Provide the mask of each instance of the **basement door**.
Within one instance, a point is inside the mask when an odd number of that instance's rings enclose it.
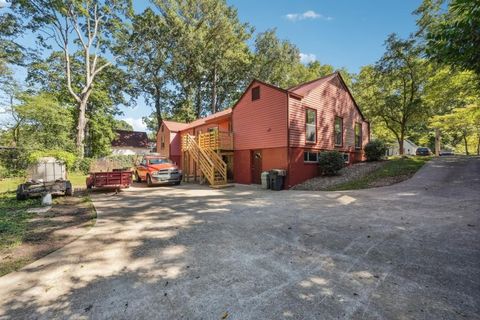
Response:
[[[261,184],[262,161],[262,151],[260,150],[252,150],[251,155],[251,161],[252,179],[252,183],[255,184]]]

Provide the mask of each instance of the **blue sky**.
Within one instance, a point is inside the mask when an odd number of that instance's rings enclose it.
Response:
[[[241,21],[250,23],[254,27],[256,33],[275,27],[280,38],[289,40],[299,47],[304,61],[318,60],[322,63],[330,64],[337,68],[345,67],[351,72],[358,72],[361,66],[373,63],[379,59],[384,51],[383,43],[389,34],[395,32],[404,38],[416,30],[415,18],[411,13],[421,4],[420,0],[285,0],[227,0],[228,4],[236,6]],[[150,108],[142,101],[138,101],[137,107],[124,110],[125,116],[121,117],[129,122],[138,130],[143,130],[145,126],[141,122],[141,116],[150,114]],[[136,11],[141,11],[145,6],[143,2],[136,2],[135,7]]]
[[[380,58],[384,51],[383,43],[388,35],[395,32],[404,38],[416,30],[415,17],[411,14],[420,4],[421,0],[291,0],[227,0],[228,4],[235,6],[238,10],[238,14],[242,22],[247,22],[255,28],[255,34],[276,27],[278,36],[282,39],[287,39],[297,45],[305,62],[315,60],[332,65],[337,68],[345,67],[351,72],[358,72],[361,66],[373,63]],[[124,116],[118,117],[132,124],[136,130],[146,130],[140,118],[151,113],[151,109],[141,98],[137,103],[136,107],[124,108]],[[135,11],[141,12],[149,2],[145,1],[134,0]],[[25,77],[25,72],[19,71],[19,78]],[[33,45],[33,39],[26,38],[26,42]]]

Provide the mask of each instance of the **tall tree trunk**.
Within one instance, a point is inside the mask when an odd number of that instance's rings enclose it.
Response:
[[[405,134],[403,128],[402,129],[400,134],[399,145],[399,154],[400,156],[404,155],[404,136]]]
[[[466,155],[469,155],[468,147],[467,136],[466,134],[463,134],[463,137],[465,149]]]
[[[85,132],[86,124],[86,110],[87,100],[88,99],[84,98],[80,101],[79,106],[79,112],[77,122],[77,131],[76,146],[79,158],[83,160],[85,152],[84,147]]]
[[[201,88],[201,84],[200,82],[197,86],[197,88],[195,98],[195,113],[196,119],[199,119],[201,117],[202,107]]]
[[[214,66],[212,84],[211,109],[212,113],[216,113],[217,111],[217,75],[216,66]]]
[[[156,86],[155,93],[155,114],[157,122],[157,131],[160,127],[162,122],[162,110],[161,106],[160,89],[157,87]]]

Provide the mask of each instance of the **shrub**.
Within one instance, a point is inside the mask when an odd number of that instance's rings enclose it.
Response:
[[[29,164],[33,164],[37,162],[40,158],[45,157],[53,157],[65,163],[67,170],[69,170],[74,169],[77,158],[75,154],[67,151],[59,150],[45,150],[41,151],[35,151],[29,154],[28,159]]]
[[[380,160],[385,156],[387,149],[387,148],[383,141],[379,140],[373,140],[366,144],[364,148],[365,154],[367,161],[376,161]]]
[[[334,175],[340,170],[344,167],[344,159],[342,154],[336,151],[328,151],[319,153],[318,161],[320,169],[322,175]]]
[[[90,166],[93,160],[92,158],[85,158],[77,160],[77,161],[75,165],[76,170],[77,170],[83,173],[84,174],[88,174],[90,171]]]

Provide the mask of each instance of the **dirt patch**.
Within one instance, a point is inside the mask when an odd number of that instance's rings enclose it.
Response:
[[[367,186],[371,188],[388,186],[401,182],[410,178],[415,174],[413,172],[412,174],[400,175],[401,176],[384,177],[371,182]]]
[[[46,212],[37,214],[29,220],[26,232],[20,244],[11,248],[7,248],[0,250],[0,276],[15,270],[19,269],[25,265],[38,259],[68,244],[87,232],[94,225],[96,215],[95,210],[88,197],[82,196],[74,197],[60,197],[55,199],[54,204],[50,210]]]
[[[316,191],[327,190],[335,186],[348,182],[362,178],[368,174],[386,165],[387,161],[379,161],[377,162],[363,162],[351,165],[340,170],[338,174],[334,176],[321,176],[310,179],[302,183],[297,185],[292,188],[294,190],[309,190]]]

